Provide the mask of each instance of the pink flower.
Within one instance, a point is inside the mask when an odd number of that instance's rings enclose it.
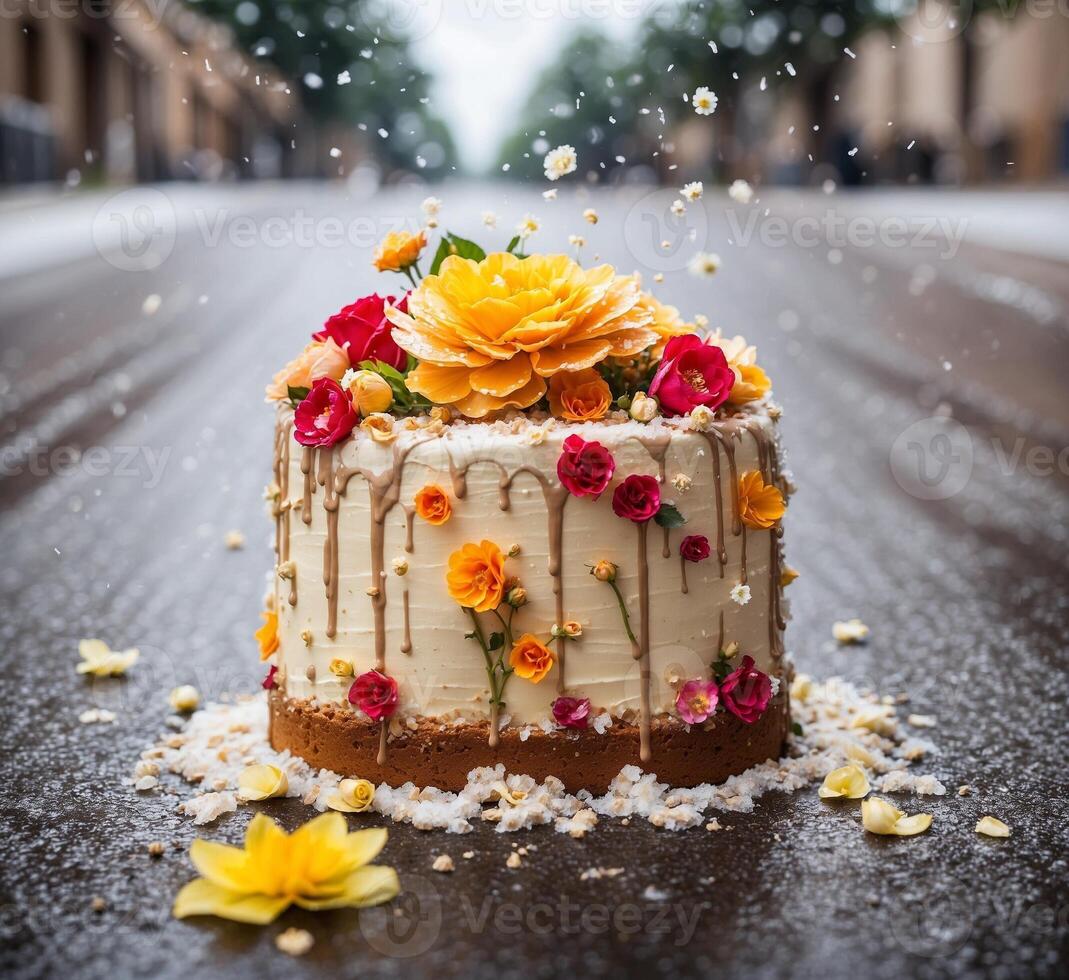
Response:
[[[370,670],[355,678],[348,692],[348,700],[374,721],[379,721],[390,717],[395,713],[398,703],[397,683],[394,679],[376,670]]]
[[[680,554],[687,561],[696,563],[707,559],[710,555],[710,545],[707,537],[703,535],[688,535],[680,542]]]
[[[312,335],[314,340],[321,341],[331,338],[346,351],[353,367],[365,360],[380,360],[402,371],[407,365],[407,354],[392,340],[392,325],[384,316],[384,305],[388,303],[407,313],[407,295],[397,304],[394,296],[382,297],[375,293],[357,300],[329,318],[324,325],[324,329]]]
[[[271,665],[262,683],[263,690],[274,690],[277,686],[276,675],[278,669],[276,665]]]
[[[721,684],[720,693],[726,709],[749,725],[755,722],[764,714],[771,696],[771,682],[768,676],[753,667],[754,661],[750,656],[744,656],[739,668],[728,675]]]
[[[308,394],[296,408],[294,419],[294,436],[299,443],[308,446],[332,446],[349,435],[359,418],[353,405],[350,393],[330,378],[320,378],[314,382]]]
[[[597,499],[609,484],[615,471],[615,460],[609,451],[598,442],[587,442],[578,435],[572,435],[565,439],[557,465],[557,473],[562,485],[572,494],[579,497],[588,496]]]
[[[590,701],[586,698],[580,699],[562,696],[553,701],[551,708],[554,718],[558,724],[566,728],[583,729],[587,727],[590,708]]]
[[[653,518],[660,508],[660,491],[658,481],[652,476],[631,474],[614,491],[612,503],[613,509],[616,514],[637,523],[643,523]]]
[[[657,398],[662,410],[669,415],[684,415],[700,404],[714,410],[726,401],[736,378],[722,350],[718,347],[705,344],[694,333],[673,338],[666,345],[662,359],[649,388],[649,395]]]
[[[678,692],[675,704],[680,717],[688,724],[700,724],[713,715],[718,703],[718,693],[716,683],[710,680],[693,679],[685,683]]]

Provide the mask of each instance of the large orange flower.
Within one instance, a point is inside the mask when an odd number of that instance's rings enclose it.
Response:
[[[769,529],[784,515],[785,506],[782,494],[779,489],[764,482],[762,475],[759,471],[751,471],[742,475],[739,480],[739,511],[742,522],[753,529]]]
[[[468,417],[481,417],[499,409],[530,407],[544,395],[547,379],[560,371],[578,371],[590,368],[609,356],[634,356],[660,339],[650,325],[654,313],[641,303],[638,282],[632,277],[618,277],[608,264],[585,270],[565,255],[533,255],[522,259],[508,253],[495,253],[478,262],[456,256],[446,257],[437,275],[428,275],[408,297],[408,314],[387,305],[385,314],[394,325],[393,339],[421,362],[406,378],[408,388],[439,404],[452,406]]]
[[[592,368],[577,372],[560,372],[551,377],[549,392],[550,411],[556,416],[573,422],[595,421],[604,417],[608,412],[613,400],[609,386],[597,371]]]
[[[446,579],[450,596],[462,607],[471,608],[480,613],[491,611],[501,604],[505,589],[504,556],[497,544],[484,539],[480,544],[468,543],[449,557]]]

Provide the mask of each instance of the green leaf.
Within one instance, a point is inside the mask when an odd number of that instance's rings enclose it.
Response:
[[[490,635],[488,647],[490,651],[494,651],[503,648],[505,641],[504,633],[499,632],[495,632]]]
[[[301,402],[309,393],[310,389],[306,387],[287,386],[287,394],[291,404],[295,406]]]
[[[803,734],[803,728],[801,724],[796,721],[791,723],[791,730],[794,735],[801,737]]]
[[[714,663],[712,667],[714,678],[718,684],[722,683],[729,672],[729,663],[725,660],[721,658]]]
[[[485,250],[476,243],[451,233],[446,233],[452,247],[450,252],[463,258],[470,259],[477,261],[482,261],[486,256]]]
[[[520,241],[520,237],[516,234],[509,242],[506,248],[506,252],[511,253],[518,245]]]
[[[664,528],[676,528],[684,525],[686,520],[676,507],[671,504],[663,503],[660,508],[654,519],[657,524]]]
[[[452,252],[448,239],[444,236],[440,242],[432,261],[430,268],[429,273],[433,275],[437,275],[439,271],[441,264]]]

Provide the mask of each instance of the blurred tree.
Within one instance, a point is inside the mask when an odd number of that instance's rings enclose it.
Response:
[[[270,61],[290,77],[310,115],[317,120],[362,126],[380,157],[390,166],[437,176],[447,171],[456,157],[448,127],[426,107],[430,77],[413,64],[407,41],[386,23],[378,23],[380,6],[361,1],[346,4],[319,0],[276,2],[248,0],[187,0],[192,8],[233,28],[238,43],[254,57]],[[380,129],[390,133],[385,139],[377,135]]]

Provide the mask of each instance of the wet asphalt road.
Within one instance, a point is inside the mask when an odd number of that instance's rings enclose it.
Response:
[[[694,245],[655,218],[669,201],[636,189],[544,203],[534,190],[447,188],[444,225],[489,241],[477,218],[488,207],[502,214],[501,242],[526,210],[544,219],[536,246],[559,249],[571,231],[587,234],[587,256],[666,273],[660,296],[756,342],[786,412],[783,432],[799,488],[786,524],[787,560],[799,569],[787,642],[800,669],[911,696],[907,710],[937,716],[939,756],[925,763],[952,790],[947,797],[899,800],[935,813],[932,831],[912,840],[873,838],[861,830],[856,809],[821,805],[813,791],[766,798],[754,814],[720,817],[730,831],[672,833],[605,823],[583,842],[542,829],[520,840],[539,847],[520,873],[503,866],[514,838],[482,827],[464,839],[394,827],[383,859],[400,870],[406,893],[387,914],[290,912],[269,929],[169,918],[172,896],[192,874],[186,851],[195,831],[168,795],[136,796],[121,784],[143,747],[163,729],[169,688],[190,681],[209,697],[254,688],[262,673],[251,640],[271,553],[260,493],[270,474],[271,416],[261,386],[331,311],[385,282],[369,269],[370,243],[416,211],[421,191],[368,193],[300,186],[170,190],[134,200],[126,219],[161,232],[147,263],[102,198],[0,210],[1,269],[18,274],[0,282],[0,506],[3,708],[0,717],[0,965],[8,976],[520,976],[997,976],[1063,976],[1069,957],[1066,748],[1069,495],[1069,268],[1055,258],[999,253],[990,242],[867,241],[856,219],[869,213],[931,221],[943,214],[939,196],[824,197],[777,194],[730,219],[720,198],[691,213],[695,237],[725,260],[715,279],[698,281],[681,269]],[[73,673],[79,637],[141,647],[142,661],[126,680],[87,684]],[[830,639],[831,621],[854,615],[873,628],[868,646],[840,651]],[[296,962],[274,950],[273,936],[288,924],[312,930],[316,947]],[[1014,828],[1006,842],[977,837],[972,828],[981,813],[996,814]],[[246,809],[202,830],[212,838],[239,841],[250,813]],[[953,213],[996,215],[1008,199],[956,198]],[[429,871],[435,853],[476,851],[451,877]],[[114,725],[80,725],[77,715],[92,705],[117,711]],[[292,800],[267,809],[293,827],[309,813]],[[597,865],[626,867],[617,879],[580,882],[580,872]],[[234,527],[248,535],[245,550],[226,551],[221,540]],[[175,844],[156,861],[145,850],[154,839]],[[591,204],[601,213],[595,228],[578,217]]]

